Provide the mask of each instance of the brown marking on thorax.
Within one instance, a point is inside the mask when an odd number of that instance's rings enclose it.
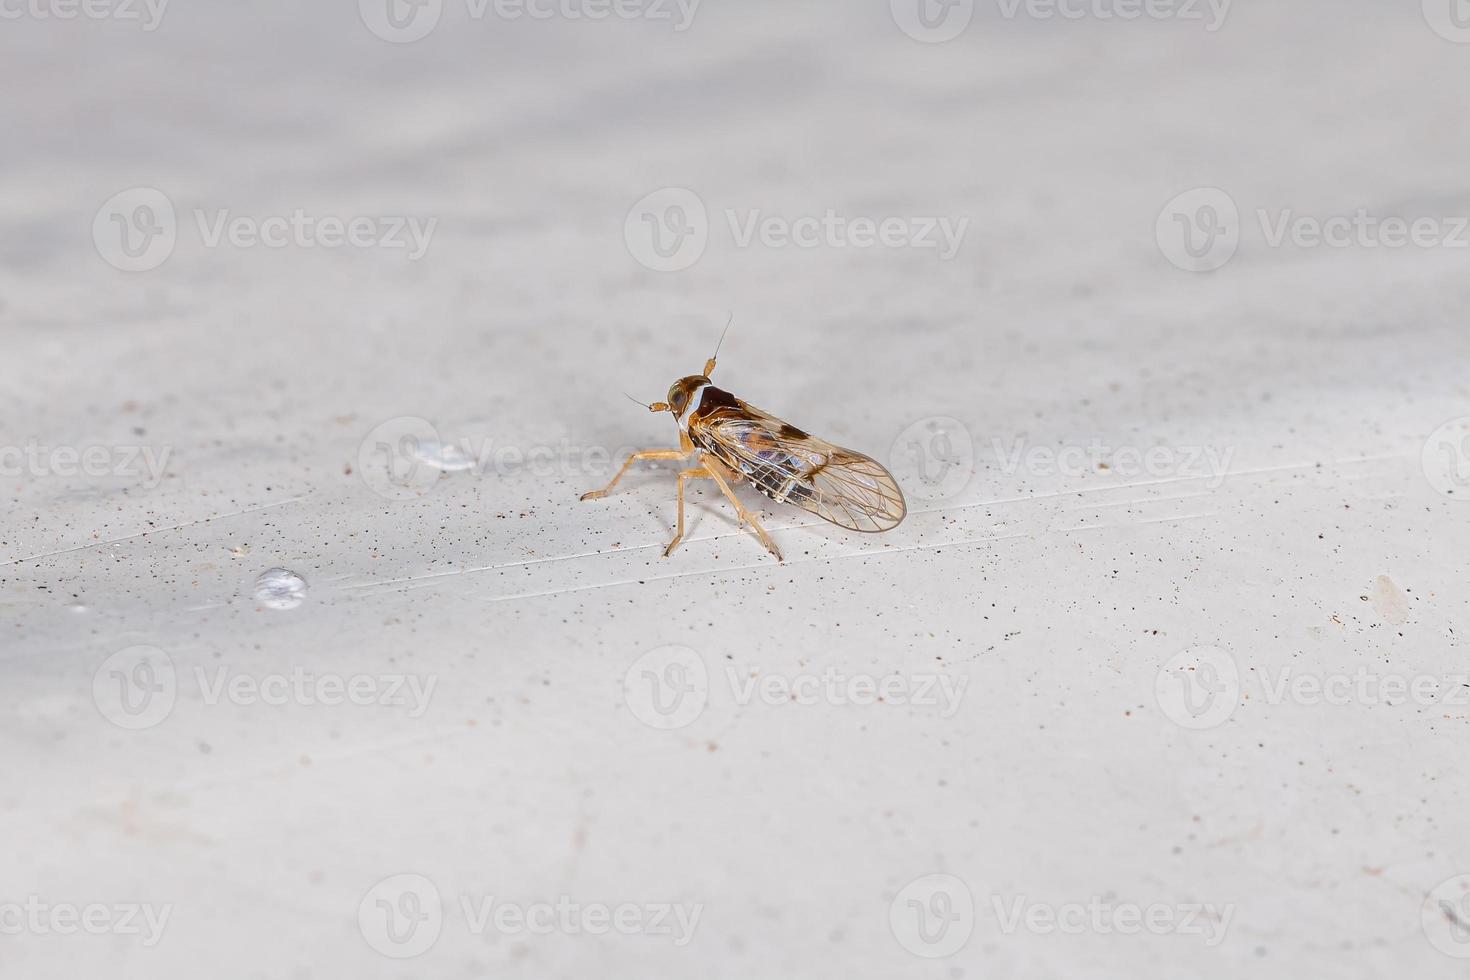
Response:
[[[693,418],[704,418],[722,410],[739,410],[739,401],[735,396],[724,390],[710,384],[703,388],[700,395],[700,404]]]

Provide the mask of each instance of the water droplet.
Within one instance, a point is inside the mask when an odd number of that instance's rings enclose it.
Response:
[[[255,585],[255,596],[260,603],[267,608],[279,610],[287,610],[297,608],[305,600],[308,589],[306,581],[299,575],[289,570],[281,568],[273,568],[261,574],[257,579]]]
[[[411,451],[414,458],[428,466],[446,472],[464,472],[475,468],[475,459],[458,446],[453,444],[445,444],[430,440],[418,440]]]

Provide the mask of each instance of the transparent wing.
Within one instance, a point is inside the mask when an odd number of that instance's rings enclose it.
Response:
[[[904,496],[889,471],[866,455],[830,444],[732,397],[732,404],[722,405],[709,414],[691,418],[690,431],[692,439],[772,499],[801,508],[839,526],[861,532],[882,532],[897,526],[907,513]]]

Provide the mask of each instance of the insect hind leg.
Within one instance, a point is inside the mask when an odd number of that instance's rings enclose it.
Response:
[[[731,474],[720,463],[707,459],[705,463],[706,469],[735,509],[743,522],[749,524],[753,532],[767,549],[772,554],[780,561],[784,561],[783,555],[755,516],[746,510],[735,495],[732,488],[720,471],[724,468],[726,476]]]

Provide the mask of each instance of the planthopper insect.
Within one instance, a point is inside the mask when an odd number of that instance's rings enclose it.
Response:
[[[779,561],[783,555],[755,516],[739,504],[731,485],[742,478],[774,501],[794,505],[838,526],[859,532],[882,532],[897,526],[907,514],[904,496],[891,474],[875,460],[858,452],[833,445],[752,406],[710,382],[719,352],[719,346],[700,374],[679,379],[670,388],[666,401],[646,406],[651,412],[671,412],[679,428],[680,449],[642,451],[633,454],[605,488],[583,494],[582,501],[605,497],[637,460],[694,460],[696,464],[677,473],[678,531],[663,554],[671,555],[684,536],[684,490],[686,479],[712,479],[730,502],[741,519]]]

